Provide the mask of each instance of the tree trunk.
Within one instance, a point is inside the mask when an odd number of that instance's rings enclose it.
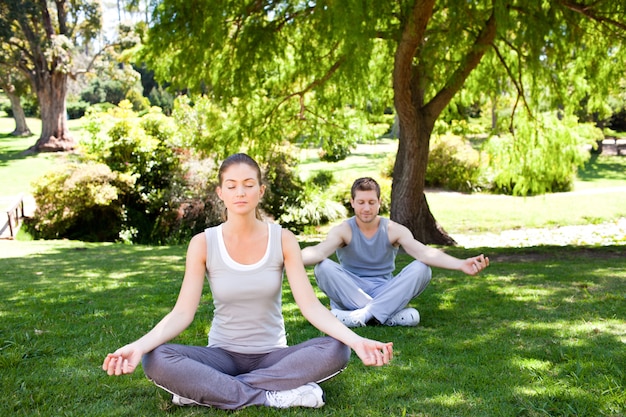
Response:
[[[16,125],[15,130],[10,134],[13,136],[27,136],[31,135],[31,132],[27,125],[24,110],[22,106],[21,107],[20,97],[13,93],[10,88],[5,88],[5,92],[10,101],[14,120]]]
[[[37,152],[49,152],[68,151],[74,149],[75,145],[74,139],[70,136],[67,123],[66,106],[65,98],[66,98],[68,75],[62,72],[46,73],[36,82],[36,91],[38,98],[40,107],[42,124],[42,133],[36,144],[31,147],[28,151]]]
[[[437,223],[430,210],[424,194],[425,178],[428,162],[430,137],[437,119],[456,93],[460,90],[468,76],[478,64],[495,37],[496,31],[496,20],[493,11],[478,36],[473,46],[450,74],[447,81],[428,103],[425,102],[425,93],[428,84],[432,78],[421,63],[429,57],[415,58],[427,34],[427,26],[434,10],[435,0],[424,0],[416,3],[408,16],[395,54],[393,76],[394,103],[399,122],[399,144],[397,158],[394,166],[391,202],[391,219],[408,227],[416,239],[426,244],[456,245],[456,243]]]
[[[393,178],[391,204],[391,219],[409,228],[415,238],[425,244],[456,245],[456,243],[437,222],[431,212],[424,193],[425,177],[428,161],[430,137],[436,117],[426,121],[425,115],[417,115],[413,120],[400,118],[400,135],[398,152],[393,171]]]

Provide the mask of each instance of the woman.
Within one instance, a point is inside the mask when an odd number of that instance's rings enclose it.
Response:
[[[225,160],[219,169],[219,185],[216,191],[226,208],[226,221],[193,237],[188,247],[184,279],[174,308],[149,332],[139,339],[107,355],[102,367],[110,376],[132,373],[141,360],[145,374],[157,385],[173,394],[173,403],[180,405],[202,405],[225,409],[239,409],[253,404],[282,408],[297,406],[318,408],[324,405],[323,390],[316,384],[337,374],[345,368],[352,348],[365,365],[382,366],[392,359],[392,344],[362,338],[340,323],[317,299],[303,265],[300,248],[294,235],[278,225],[262,222],[258,213],[258,204],[265,191],[258,164],[246,154],[234,154]],[[287,347],[281,307],[281,286],[283,268],[286,272],[293,296],[304,317],[318,329],[330,336],[317,338],[293,346]],[[165,344],[186,329],[193,319],[201,297],[206,272],[213,296],[215,309],[207,347]]]

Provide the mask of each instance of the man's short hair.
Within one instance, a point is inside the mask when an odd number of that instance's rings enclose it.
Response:
[[[381,193],[379,184],[371,177],[363,177],[355,180],[352,186],[351,191],[351,195],[352,199],[354,199],[357,191],[368,191],[375,190],[378,200],[380,198]]]

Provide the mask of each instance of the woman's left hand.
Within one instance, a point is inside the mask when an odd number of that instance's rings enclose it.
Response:
[[[363,338],[355,344],[352,348],[366,366],[382,366],[388,364],[393,357],[393,343],[391,342],[384,343],[373,340]]]

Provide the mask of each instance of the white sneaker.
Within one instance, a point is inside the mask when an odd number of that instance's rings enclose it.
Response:
[[[180,396],[176,394],[173,394],[172,401],[173,404],[180,406],[194,405],[198,404],[198,403],[190,399],[183,397]]]
[[[349,311],[337,309],[331,309],[331,313],[346,326],[351,328],[358,327],[365,327],[366,325],[362,320],[354,315],[353,311]]]
[[[268,406],[278,408],[300,407],[319,408],[325,404],[325,400],[323,391],[319,385],[313,382],[307,384],[291,390],[273,391],[266,391],[266,398]]]
[[[399,311],[385,321],[384,325],[391,326],[417,326],[420,321],[420,316],[418,311],[414,308],[406,308]]]

